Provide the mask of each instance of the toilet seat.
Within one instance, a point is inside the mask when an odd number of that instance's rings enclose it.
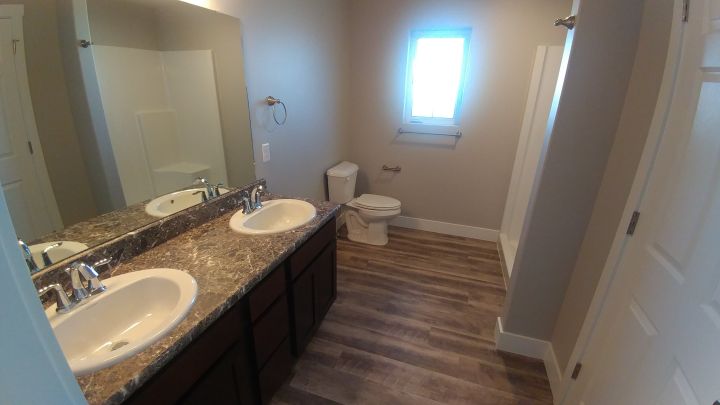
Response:
[[[371,194],[364,194],[352,200],[348,205],[361,209],[369,211],[396,211],[400,210],[401,204],[399,200],[389,197]]]
[[[377,210],[367,209],[359,207],[355,207],[362,216],[369,219],[376,219],[391,218],[400,215],[401,211],[400,209],[390,210]]]

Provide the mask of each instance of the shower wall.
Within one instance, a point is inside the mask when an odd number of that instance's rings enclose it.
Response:
[[[223,146],[212,52],[208,50],[180,51],[161,51],[115,46],[96,45],[93,49],[102,103],[125,199],[128,205],[146,200],[188,185],[198,176],[207,177],[210,181],[227,183],[227,175]]]

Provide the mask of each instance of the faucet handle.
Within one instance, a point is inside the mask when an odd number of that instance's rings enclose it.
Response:
[[[90,295],[84,284],[81,279],[80,270],[81,269],[77,266],[79,262],[75,262],[69,267],[64,270],[69,275],[71,280],[72,294],[72,302],[76,304],[81,302],[88,298]]]
[[[56,301],[56,311],[60,313],[65,313],[71,310],[76,304],[73,302],[71,302],[67,294],[60,284],[53,284],[42,288],[37,291],[38,296],[41,297],[48,293],[53,293],[55,297]]]
[[[95,269],[102,266],[109,265],[111,264],[112,260],[111,258],[105,258],[95,262],[92,266]]]
[[[224,186],[225,185],[221,182],[213,186],[213,191],[215,199],[221,195],[220,190],[220,188]]]
[[[108,265],[110,264],[111,259],[107,258],[98,261],[92,266],[82,262],[78,264],[81,273],[88,282],[88,288],[90,296],[96,295],[103,292],[107,289],[106,287],[99,278],[99,274],[97,272],[95,268],[99,266]]]

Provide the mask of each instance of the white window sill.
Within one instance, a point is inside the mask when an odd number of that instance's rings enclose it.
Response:
[[[438,125],[416,124],[404,124],[398,129],[398,133],[423,134],[461,137],[462,133],[460,127],[455,125]]]

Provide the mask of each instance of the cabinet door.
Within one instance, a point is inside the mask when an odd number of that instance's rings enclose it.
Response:
[[[315,325],[314,274],[312,271],[306,271],[297,278],[292,286],[293,298],[294,334],[295,345],[294,350],[297,356],[304,348],[312,334]]]
[[[124,404],[141,405],[152,405],[160,403],[176,403],[185,398],[192,400],[198,396],[193,395],[196,385],[199,392],[212,385],[219,387],[218,398],[232,392],[237,384],[232,379],[233,371],[228,365],[226,360],[228,356],[243,358],[247,358],[247,317],[243,303],[239,303],[220,318],[198,337],[185,349],[128,399]]]
[[[280,388],[291,372],[294,359],[292,355],[289,339],[285,339],[280,345],[275,353],[271,357],[266,365],[259,373],[258,379],[262,404],[269,404],[273,395]]]
[[[208,372],[202,378],[179,403],[180,405],[222,404],[241,404],[241,400],[238,396],[234,372],[234,359],[237,355],[237,350],[232,350]]]
[[[315,265],[313,266],[314,280],[315,306],[315,319],[317,320],[318,326],[334,301],[336,296],[336,245],[332,242],[317,259]]]
[[[295,344],[294,351],[297,356],[303,351],[315,330],[319,327],[322,320],[332,304],[336,296],[336,246],[334,242],[329,244],[301,274],[295,281],[292,288],[294,309],[293,313],[295,325]]]
[[[258,370],[262,368],[275,350],[279,347],[280,343],[287,339],[289,334],[289,326],[288,303],[284,293],[272,306],[253,326],[254,345]]]

